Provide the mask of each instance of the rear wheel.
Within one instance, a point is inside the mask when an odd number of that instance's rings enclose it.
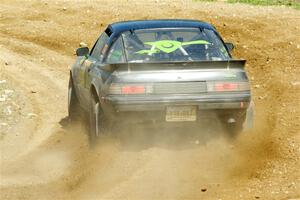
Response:
[[[89,140],[90,144],[93,146],[95,145],[97,140],[99,137],[104,135],[107,130],[107,126],[103,111],[102,111],[100,103],[97,97],[95,97],[92,95],[91,95],[90,114],[90,121]]]
[[[243,129],[249,132],[253,131],[254,125],[254,118],[255,112],[254,107],[254,103],[252,100],[249,107],[248,107],[246,116],[245,121],[243,127]]]
[[[81,110],[77,96],[75,90],[73,82],[72,77],[69,78],[68,95],[68,117],[71,122],[73,122],[79,119],[81,115]]]

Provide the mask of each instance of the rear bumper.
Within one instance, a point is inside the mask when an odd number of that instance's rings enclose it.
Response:
[[[178,105],[190,105],[197,106],[199,110],[216,109],[244,109],[248,107],[250,103],[251,97],[249,91],[244,93],[239,93],[217,94],[212,94],[190,95],[174,95],[164,96],[160,95],[138,96],[120,96],[118,95],[108,96],[103,99],[105,104],[109,106],[111,110],[118,112],[131,111],[164,111],[167,106]]]

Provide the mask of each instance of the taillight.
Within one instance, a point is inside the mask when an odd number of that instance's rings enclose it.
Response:
[[[126,95],[137,94],[146,94],[151,93],[153,92],[153,88],[152,85],[133,84],[132,84],[111,84],[110,88],[109,89],[109,94],[122,94]]]
[[[126,86],[127,85],[123,86],[121,92],[122,90],[122,94],[144,94],[145,92],[145,87],[141,85],[130,85]]]
[[[207,91],[210,92],[228,92],[241,91],[245,91],[250,90],[250,86],[248,82],[207,82]]]
[[[233,91],[238,89],[238,84],[236,83],[215,83],[215,91],[219,92],[224,91]]]

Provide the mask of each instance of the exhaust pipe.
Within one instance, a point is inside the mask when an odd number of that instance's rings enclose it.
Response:
[[[230,123],[235,123],[237,121],[233,118],[229,118],[227,121],[227,123],[232,124]]]

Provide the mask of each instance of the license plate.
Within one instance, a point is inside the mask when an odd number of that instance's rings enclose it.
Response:
[[[197,110],[196,106],[168,106],[166,110],[166,121],[170,122],[179,121],[196,121],[197,117]]]

